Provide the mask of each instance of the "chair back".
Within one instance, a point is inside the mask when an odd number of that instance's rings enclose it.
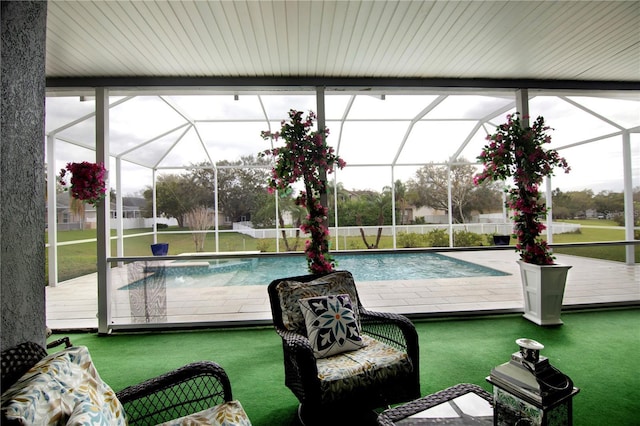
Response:
[[[302,312],[298,304],[298,300],[303,298],[341,294],[348,294],[357,317],[361,307],[360,301],[352,274],[347,271],[333,271],[325,274],[313,274],[278,279],[271,282],[268,287],[273,322],[276,328],[290,330],[306,336],[306,329]]]
[[[40,345],[34,342],[24,342],[1,352],[0,358],[1,372],[1,381],[0,386],[3,392],[8,389],[32,367],[48,354],[46,350]]]

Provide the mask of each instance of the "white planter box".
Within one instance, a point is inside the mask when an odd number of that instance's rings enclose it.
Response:
[[[555,265],[537,265],[524,262],[519,260],[523,288],[524,304],[524,317],[529,320],[539,325],[558,325],[563,323],[560,318],[563,298],[567,275],[571,266],[554,264]]]

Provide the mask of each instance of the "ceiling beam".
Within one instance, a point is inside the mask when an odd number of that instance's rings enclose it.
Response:
[[[557,80],[527,79],[480,79],[430,78],[351,78],[329,77],[47,77],[46,82],[47,88],[90,88],[97,87],[124,88],[216,87],[231,88],[241,88],[245,90],[267,90],[277,88],[283,89],[292,88],[313,90],[317,87],[325,87],[329,90],[347,89],[352,90],[366,90],[390,88],[402,89],[421,88],[456,88],[479,89],[518,89],[522,88],[535,89],[584,90],[640,90],[640,81]]]

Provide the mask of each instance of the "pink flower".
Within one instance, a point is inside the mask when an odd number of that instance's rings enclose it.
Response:
[[[70,180],[71,184],[70,188],[72,197],[95,206],[106,196],[106,185],[105,180],[106,170],[102,163],[90,163],[85,161],[81,163],[67,163],[66,168],[61,170],[58,177],[60,183],[67,191],[66,175],[68,170],[72,176]]]

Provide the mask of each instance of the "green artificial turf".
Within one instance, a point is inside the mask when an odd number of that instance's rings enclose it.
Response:
[[[458,383],[476,383],[491,392],[491,387],[485,379],[493,367],[508,361],[512,353],[518,350],[515,339],[525,337],[536,340],[546,346],[542,353],[557,368],[572,379],[581,392],[574,399],[574,425],[599,425],[608,424],[621,426],[636,424],[640,407],[640,388],[638,384],[638,361],[640,357],[640,309],[618,310],[563,313],[563,326],[540,327],[516,315],[477,318],[415,321],[420,341],[420,361],[421,391],[425,395]],[[284,385],[282,348],[280,339],[271,327],[254,328],[140,333],[118,333],[104,338],[93,334],[70,334],[73,344],[87,346],[102,378],[117,391],[127,386],[196,360],[214,360],[224,367],[230,377],[234,398],[240,400],[255,426],[288,425],[293,424],[298,401]]]

